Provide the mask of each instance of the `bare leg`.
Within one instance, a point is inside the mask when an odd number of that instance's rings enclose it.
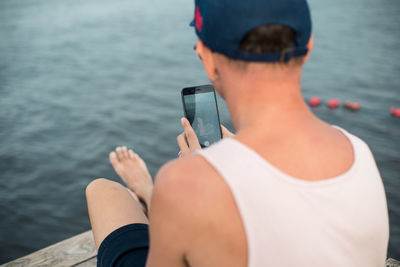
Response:
[[[103,178],[95,180],[89,184],[86,190],[86,195],[89,214],[91,224],[96,247],[97,250],[104,239],[113,231],[123,226],[133,223],[149,223],[145,215],[142,211],[141,205],[133,198],[132,194],[128,192],[127,188],[118,183]]]

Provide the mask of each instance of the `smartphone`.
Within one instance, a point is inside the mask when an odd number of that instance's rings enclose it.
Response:
[[[222,138],[218,108],[217,103],[215,90],[212,85],[202,85],[193,87],[183,88],[181,92],[184,112],[185,116],[188,120],[196,133],[202,148],[208,147]]]

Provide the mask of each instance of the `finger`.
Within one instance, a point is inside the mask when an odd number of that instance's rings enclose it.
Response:
[[[182,118],[181,120],[182,126],[183,127],[187,143],[189,147],[192,151],[201,148],[199,143],[198,138],[192,127],[189,122],[186,118]]]
[[[225,126],[221,125],[221,129],[223,138],[227,138],[235,136],[234,135],[234,134],[228,130]]]
[[[182,152],[181,154],[182,156],[187,154],[190,153],[190,150],[185,137],[184,133],[183,133],[177,136],[177,142],[181,152]]]

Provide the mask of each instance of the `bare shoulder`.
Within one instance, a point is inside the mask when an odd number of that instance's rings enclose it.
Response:
[[[150,227],[155,220],[162,221],[168,220],[168,232],[174,231],[178,237],[173,239],[181,245],[180,249],[191,266],[245,266],[247,259],[247,246],[244,228],[233,196],[228,187],[218,173],[202,156],[192,155],[168,163],[162,167],[157,175],[153,195],[152,206],[150,210]]]
[[[327,135],[328,136],[328,140],[332,140],[330,149],[343,160],[342,163],[348,167],[353,163],[354,159],[354,150],[352,142],[348,136],[341,130],[338,129],[331,126],[329,126],[329,131]],[[346,169],[346,166],[343,167]]]
[[[185,209],[189,204],[192,208],[196,200],[203,200],[208,196],[210,196],[210,190],[218,180],[218,174],[210,164],[202,157],[198,155],[187,156],[187,157],[171,161],[164,165],[159,171],[155,180],[154,197],[160,196],[166,201],[176,202],[175,204],[179,203],[179,208]]]
[[[184,157],[167,162],[165,165],[162,166],[157,175],[157,178],[162,177],[160,178],[167,177],[172,177],[170,176],[176,177],[176,175],[187,174],[188,171],[193,171],[194,169],[198,169],[199,171],[204,170],[212,171],[212,169],[206,161],[200,156],[195,154]]]
[[[308,140],[304,144],[303,150],[304,154],[302,158],[306,159],[311,168],[309,168],[310,172],[303,176],[313,177],[316,180],[331,178],[345,173],[350,169],[354,162],[354,151],[352,142],[346,134],[341,130],[325,123],[323,125],[310,130],[312,131],[308,133]],[[319,166],[316,169],[315,166]]]
[[[214,172],[213,168],[199,155],[192,155],[186,157],[170,161],[161,167],[161,168],[157,174],[155,181],[156,186],[161,187],[173,187],[167,189],[171,189],[175,188],[175,185],[179,185],[179,188],[183,188],[186,184],[190,184],[194,183],[199,182],[198,177],[212,175]]]

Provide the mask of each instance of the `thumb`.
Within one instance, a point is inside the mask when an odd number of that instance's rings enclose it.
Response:
[[[181,120],[182,126],[184,130],[185,136],[190,149],[192,150],[195,149],[201,148],[199,143],[198,138],[195,132],[189,122],[186,118],[182,118]]]

